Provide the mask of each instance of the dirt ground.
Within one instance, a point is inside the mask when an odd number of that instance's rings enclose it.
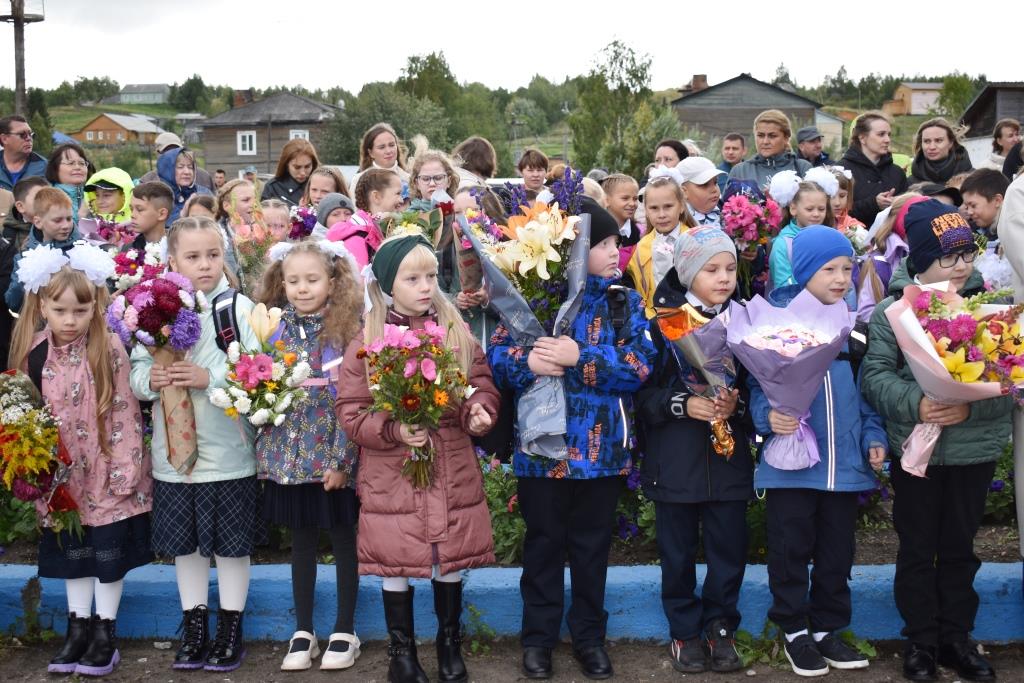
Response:
[[[982,527],[975,540],[975,552],[983,562],[1016,562],[1020,560],[1018,545],[1018,533],[1015,525],[992,525]],[[895,562],[898,540],[894,529],[889,526],[870,529],[860,529],[857,533],[855,563],[860,564],[890,564]],[[656,547],[623,542],[616,539],[613,545],[610,560],[611,565],[655,564],[658,560]],[[0,563],[35,564],[37,545],[33,542],[20,541],[0,549]],[[290,551],[264,546],[258,548],[253,556],[253,562],[259,564],[286,563],[290,562]]]
[[[281,672],[279,668],[285,645],[274,643],[250,643],[246,660],[240,669],[229,674],[197,672],[175,672],[170,667],[174,650],[155,649],[153,642],[130,641],[121,643],[122,664],[106,681],[131,681],[150,680],[170,683],[180,681],[259,681],[263,682],[329,680],[373,683],[386,681],[387,658],[385,644],[378,642],[365,644],[360,658],[352,669],[340,672],[320,672],[316,667],[305,672]],[[660,682],[699,681],[719,682],[749,680],[771,683],[797,680],[791,671],[760,665],[732,674],[683,675],[671,669],[666,646],[647,643],[612,643],[609,649],[616,672],[615,680]],[[22,647],[8,645],[0,650],[0,681],[52,681],[61,679],[46,674],[46,664],[58,645]],[[472,681],[492,683],[525,680],[518,672],[520,651],[517,642],[506,640],[492,644],[490,653],[466,658]],[[901,681],[901,645],[897,643],[878,644],[879,655],[867,670],[848,672],[832,671],[827,680],[866,683]],[[989,646],[990,658],[1001,681],[1024,681],[1024,645]],[[554,662],[556,682],[585,681],[571,656],[567,644],[556,650]],[[432,680],[436,680],[436,662],[431,643],[421,647],[421,662]],[[940,680],[950,682],[959,680],[953,671],[940,669]]]

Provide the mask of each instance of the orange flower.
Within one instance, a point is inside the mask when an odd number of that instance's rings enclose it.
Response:
[[[447,392],[439,389],[434,391],[434,403],[439,407],[446,407],[449,402],[449,396]]]
[[[414,395],[408,394],[401,399],[401,404],[404,409],[410,412],[413,412],[419,409],[420,405],[420,399]]]
[[[282,340],[278,340],[274,343],[274,346],[277,350],[282,351],[286,350],[285,349],[285,344]]]
[[[288,352],[283,355],[283,359],[286,366],[290,367],[296,362],[297,358],[297,354],[292,352]]]

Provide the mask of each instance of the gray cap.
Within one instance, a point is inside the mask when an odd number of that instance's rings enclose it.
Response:
[[[258,171],[255,165],[250,165],[248,166],[247,166],[242,169],[243,173],[247,174],[251,173],[255,175]]]
[[[345,208],[354,213],[356,208],[352,200],[345,195],[338,193],[329,193],[322,198],[317,208],[317,214],[318,222],[328,228],[333,227],[325,224],[331,212],[339,208]]]
[[[809,126],[799,129],[797,132],[797,142],[801,143],[821,138],[824,136],[819,131],[816,126]]]

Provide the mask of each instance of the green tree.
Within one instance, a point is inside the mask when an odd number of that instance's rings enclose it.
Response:
[[[968,76],[959,72],[955,72],[943,78],[943,87],[938,99],[938,112],[944,116],[954,121],[959,120],[975,95],[975,86],[973,80]]]
[[[538,135],[546,130],[548,126],[548,120],[544,111],[534,100],[524,97],[516,96],[511,99],[505,109],[504,116],[506,124],[510,127],[515,123],[518,131],[528,135]]]
[[[191,112],[204,111],[208,109],[210,102],[208,90],[199,74],[194,74],[180,85],[175,84],[172,88],[169,98],[169,105],[180,111]]]
[[[51,106],[68,106],[75,104],[75,93],[73,85],[69,81],[65,80],[55,89],[47,93],[48,104]]]
[[[460,94],[460,88],[442,52],[438,53],[433,52],[425,56],[410,56],[402,76],[395,82],[398,89],[417,98],[429,100],[445,108]]]
[[[776,67],[775,75],[771,82],[774,85],[786,85],[795,86],[788,69],[783,62]]]
[[[45,91],[38,88],[32,88],[28,90],[27,105],[28,116],[30,119],[37,114],[41,116],[48,126],[52,128],[52,120],[48,111]]]
[[[118,94],[120,87],[118,83],[106,76],[90,78],[82,77],[77,78],[72,86],[75,96],[75,102],[97,102],[105,98]]]
[[[407,141],[417,134],[424,134],[435,148],[445,149],[449,148],[448,121],[444,110],[432,101],[415,97],[400,90],[392,83],[378,83],[366,84],[349,105],[332,120],[319,147],[322,159],[327,163],[340,164],[357,164],[359,159],[359,144],[365,131],[378,122],[387,121],[393,125],[401,138]]]
[[[609,168],[617,168],[635,178],[642,178],[647,165],[652,159],[656,144],[661,140],[668,138],[679,139],[683,137],[683,132],[678,118],[672,108],[656,104],[652,101],[645,101],[637,108],[626,130],[626,153],[624,161],[620,164],[613,163],[614,159],[604,158],[606,150],[602,148],[601,162]]]
[[[612,168],[620,168],[626,164],[626,130],[637,107],[651,96],[650,81],[651,57],[637,53],[630,47],[617,39],[601,50],[595,65],[579,90],[576,110],[568,119],[573,134],[574,160],[577,167],[590,168],[599,157],[613,163]]]
[[[51,127],[47,121],[40,113],[37,112],[29,117],[30,126],[35,134],[33,145],[33,150],[43,156],[48,157],[53,146],[52,133]]]

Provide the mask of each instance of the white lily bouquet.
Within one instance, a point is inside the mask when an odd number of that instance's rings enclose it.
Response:
[[[287,351],[283,342],[278,338],[282,310],[276,307],[268,310],[261,302],[246,316],[261,345],[257,350],[243,349],[236,340],[228,346],[228,387],[211,389],[208,395],[212,404],[223,409],[227,415],[235,419],[244,416],[253,426],[260,427],[267,425],[280,426],[285,421],[287,413],[308,398],[304,385],[311,373],[311,366],[305,361],[299,360],[297,353]]]

